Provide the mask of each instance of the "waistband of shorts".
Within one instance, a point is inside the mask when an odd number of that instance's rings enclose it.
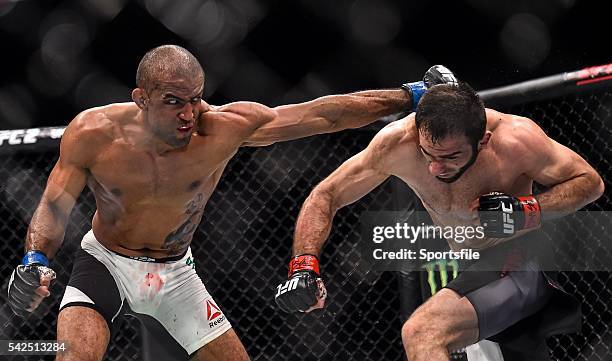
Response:
[[[164,263],[175,262],[180,260],[188,253],[188,249],[183,252],[182,254],[174,256],[158,258],[154,258],[145,256],[133,256],[125,255],[109,249],[109,251],[119,256],[130,259],[143,262],[158,263]]]
[[[93,230],[91,230],[85,235],[84,239],[89,236],[89,239],[95,241],[96,244],[109,252],[119,256],[137,261],[143,262],[158,263],[164,263],[175,262],[181,260],[189,251],[189,247],[183,252],[179,255],[166,257],[157,258],[145,256],[132,256],[123,254],[110,249],[105,246],[97,240],[97,238],[93,232]]]

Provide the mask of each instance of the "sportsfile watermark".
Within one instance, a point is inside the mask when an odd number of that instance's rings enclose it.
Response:
[[[551,219],[546,221],[538,228],[526,230],[516,229],[512,213],[502,219],[504,224],[495,225],[501,230],[500,237],[488,236],[486,227],[492,225],[480,224],[479,218],[471,214],[451,214],[445,215],[452,225],[433,224],[427,212],[364,212],[361,217],[361,233],[360,248],[363,261],[373,270],[422,270],[432,263],[451,262],[458,265],[460,270],[501,271],[523,270],[524,265],[531,260],[536,260],[537,268],[544,271],[612,271],[612,212],[596,211],[587,212],[583,211],[562,217],[549,214]]]

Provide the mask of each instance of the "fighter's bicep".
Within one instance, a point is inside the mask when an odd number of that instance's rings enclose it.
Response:
[[[79,119],[75,119],[67,128],[62,138],[60,145],[60,155],[49,176],[43,198],[48,201],[55,202],[60,202],[62,206],[71,206],[70,203],[73,203],[85,187],[87,176],[87,172],[86,167],[91,163],[97,148],[98,141],[92,136],[92,132],[82,131],[79,127]]]
[[[260,120],[259,125],[247,140],[246,145],[265,145],[277,142],[297,139],[317,134],[328,133],[337,129],[326,112],[321,108],[330,107],[320,100],[315,100],[306,103],[294,104],[280,106],[273,108],[267,108]]]
[[[71,208],[86,185],[87,175],[87,171],[83,168],[77,165],[64,161],[60,158],[52,170],[47,182],[43,197],[45,201],[55,204],[62,208]]]
[[[325,180],[319,185],[324,189],[329,189],[334,196],[334,204],[335,208],[340,208],[358,200],[370,192],[383,182],[390,176],[377,166],[375,157],[372,156],[370,149],[366,149],[351,158],[344,163]]]
[[[556,142],[548,137],[545,143],[540,146],[534,154],[527,174],[538,183],[547,186],[552,186],[573,178],[583,173],[585,169],[590,167],[583,158],[565,146]]]
[[[204,134],[223,134],[224,137],[231,137],[239,140],[242,146],[260,146],[272,144],[274,142],[269,140],[274,136],[270,134],[276,132],[278,127],[276,120],[278,116],[277,112],[273,109],[262,104],[254,102],[241,101],[219,106],[211,106],[209,111],[201,115],[200,128]]]

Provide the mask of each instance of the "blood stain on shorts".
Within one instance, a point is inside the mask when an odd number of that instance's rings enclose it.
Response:
[[[163,286],[164,282],[159,275],[160,274],[154,273],[147,273],[143,282],[144,289],[148,288],[153,290],[155,294],[159,292]]]

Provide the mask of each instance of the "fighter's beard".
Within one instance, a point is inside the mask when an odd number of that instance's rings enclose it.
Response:
[[[472,147],[473,153],[471,157],[468,161],[464,166],[460,168],[456,175],[452,177],[447,178],[443,178],[436,176],[437,179],[443,182],[448,183],[452,183],[459,179],[467,169],[473,165],[477,158],[479,151],[477,145],[476,145]]]

